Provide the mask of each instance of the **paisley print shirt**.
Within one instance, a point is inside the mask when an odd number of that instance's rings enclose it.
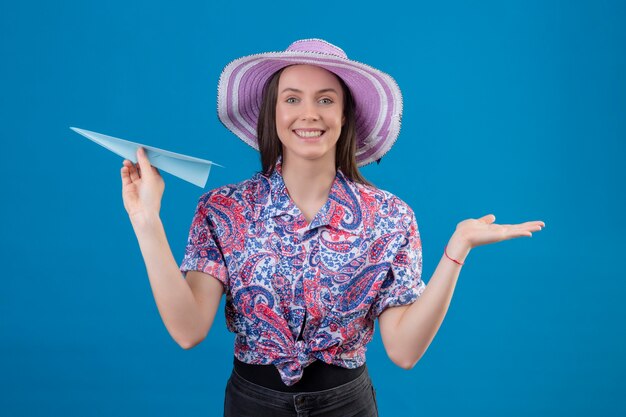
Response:
[[[414,212],[407,204],[389,192],[351,181],[338,169],[326,202],[309,224],[290,196],[282,177],[280,157],[274,171],[269,177],[259,173],[247,180],[213,189],[200,197],[190,230],[188,242],[180,269],[186,278],[186,271],[195,270],[214,276],[224,285],[226,296],[225,312],[227,328],[236,335],[234,353],[239,360],[252,364],[275,365],[285,385],[293,385],[302,377],[304,368],[316,359],[347,368],[356,368],[365,362],[366,345],[371,341],[374,331],[374,321],[386,307],[412,304],[422,293],[426,286],[421,279],[422,263],[422,247]]]

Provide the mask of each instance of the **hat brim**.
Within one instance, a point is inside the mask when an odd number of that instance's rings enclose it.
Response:
[[[389,75],[366,64],[324,53],[296,51],[284,51],[255,54],[236,59],[228,64],[221,73],[218,85],[218,116],[222,123],[236,135],[253,148],[258,150],[257,123],[261,105],[263,89],[268,79],[277,71],[287,66],[297,64],[309,64],[319,66],[339,76],[346,84],[352,93],[355,103],[357,144],[356,159],[358,166],[363,166],[379,159],[391,148],[397,139],[400,130],[403,104],[401,92],[395,80]]]

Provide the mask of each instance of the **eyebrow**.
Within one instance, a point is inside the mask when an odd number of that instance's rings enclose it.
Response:
[[[318,94],[329,92],[332,92],[336,94],[338,94],[336,90],[332,88],[327,88],[317,91],[317,95]],[[302,93],[302,91],[298,89],[287,87],[281,93],[281,94],[287,91],[290,91],[298,93]]]

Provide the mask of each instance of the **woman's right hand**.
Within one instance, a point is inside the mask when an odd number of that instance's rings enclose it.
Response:
[[[125,208],[131,220],[132,221],[146,219],[150,216],[159,215],[162,197],[164,192],[165,185],[164,181],[157,168],[152,166],[149,161],[144,149],[140,147],[137,151],[137,156],[138,164],[134,164],[128,160],[124,160],[121,170],[122,188],[122,195]]]

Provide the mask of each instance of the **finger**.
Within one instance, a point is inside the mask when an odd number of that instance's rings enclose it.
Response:
[[[511,227],[522,234],[526,235],[526,234],[542,230],[542,228],[540,224],[534,224],[530,223],[532,224],[525,224],[515,225]]]
[[[127,168],[130,174],[131,168],[133,165],[134,164],[130,161],[126,159],[123,162],[123,168]]]
[[[121,177],[123,186],[126,186],[132,184],[132,182],[130,178],[129,168],[126,166],[125,166],[121,168]]]
[[[140,169],[141,167],[141,172],[145,175],[149,175],[149,173],[152,173],[151,166],[151,165],[143,147],[139,147],[137,151],[137,157],[139,165]]]
[[[518,236],[531,237],[532,237],[533,232],[536,232],[541,230],[541,226],[539,225],[534,225],[532,226],[519,227],[518,230]]]
[[[532,235],[532,233],[527,230],[517,230],[519,231],[511,232],[507,235],[507,239],[514,239],[520,237],[531,237]]]
[[[529,222],[520,223],[519,225],[532,227],[537,226],[545,227],[545,223],[542,221],[527,221]]]
[[[506,240],[526,236],[530,236],[530,230],[527,228],[521,226],[523,225],[499,225],[503,227],[502,232],[503,240]]]
[[[534,232],[542,230],[543,226],[542,222],[527,222],[516,226],[527,231]]]
[[[526,236],[530,233],[540,231],[543,229],[542,222],[526,222],[519,224],[507,224],[499,225],[506,228],[507,233],[517,236],[521,235]]]
[[[495,222],[496,217],[492,214],[488,214],[488,215],[482,217],[478,220],[485,222],[484,223],[490,224],[494,222]]]
[[[140,178],[140,176],[137,168],[138,168],[137,164],[135,164],[131,163],[129,167],[130,180],[134,182],[139,180]]]

